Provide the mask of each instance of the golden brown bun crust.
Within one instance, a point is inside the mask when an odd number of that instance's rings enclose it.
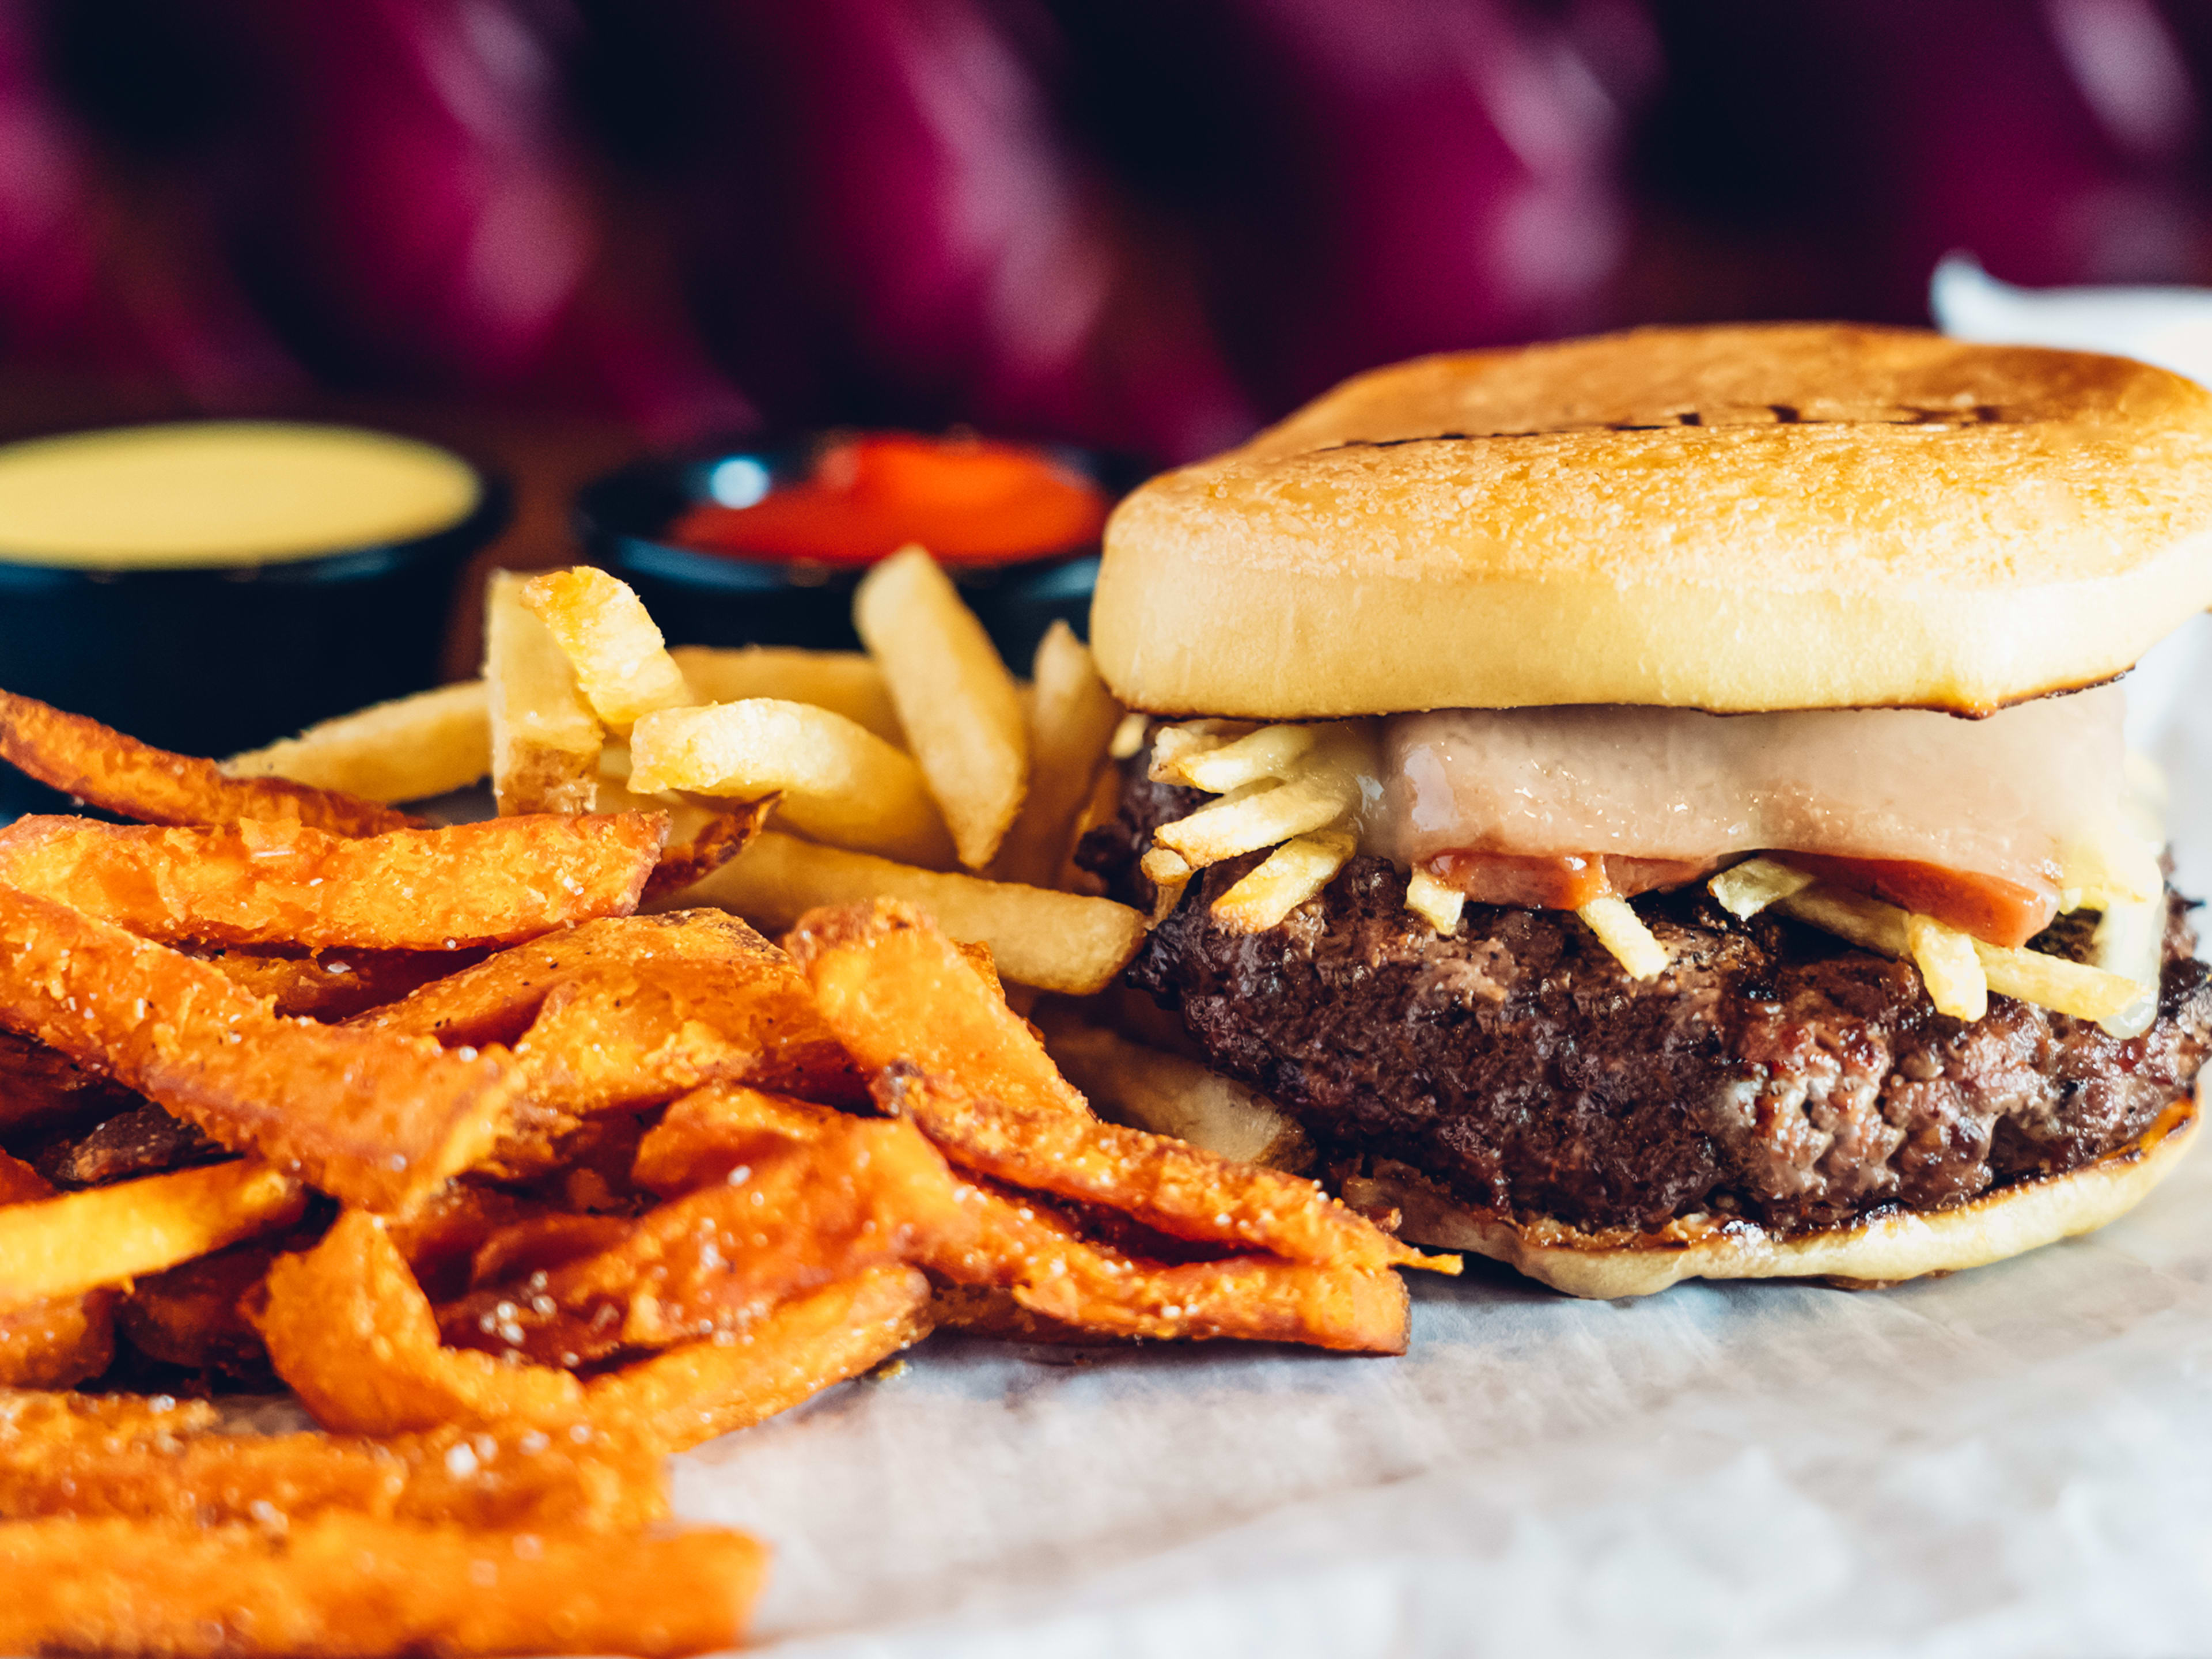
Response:
[[[1738,711],[1847,706],[1924,706],[1972,712],[2111,678],[2212,597],[2212,394],[2175,374],[2126,360],[2032,348],[1990,348],[1911,331],[1795,325],[1641,331],[1537,348],[1425,358],[1355,378],[1228,455],[1158,477],[1126,500],[1110,520],[1091,628],[1100,668],[1125,703],[1157,713],[1285,718],[1389,713],[1435,707],[1626,702]]]
[[[1820,1278],[1875,1285],[1984,1265],[2104,1226],[2135,1206],[2172,1169],[2193,1140],[2200,1111],[2195,1100],[2184,1097],[2128,1145],[2078,1170],[2006,1186],[1958,1208],[1929,1212],[1894,1212],[1853,1226],[1781,1236],[1745,1222],[1668,1230],[1640,1237],[1593,1237],[1558,1223],[1520,1224],[1458,1204],[1412,1172],[1382,1171],[1342,1183],[1346,1201],[1370,1214],[1395,1207],[1403,1216],[1399,1234],[1409,1242],[1489,1256],[1571,1296],[1605,1299],[1651,1294],[1687,1279]]]

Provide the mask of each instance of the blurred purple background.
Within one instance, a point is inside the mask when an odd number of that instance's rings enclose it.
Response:
[[[823,420],[945,424],[1073,438],[1174,460],[1219,447],[1356,368],[1411,354],[1652,320],[1805,314],[1922,321],[1929,270],[1954,247],[2014,282],[2212,281],[2212,0],[0,0],[0,368],[146,386],[210,411],[276,407],[307,394],[394,395],[611,417],[653,443]]]

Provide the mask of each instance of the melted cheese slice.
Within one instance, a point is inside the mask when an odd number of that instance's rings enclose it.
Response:
[[[1595,854],[1706,863],[1753,851],[1798,852],[1862,860],[1907,860],[1991,876],[2049,891],[2075,884],[2075,875],[2142,860],[2123,829],[2126,799],[2120,689],[2106,686],[2024,703],[1978,721],[1918,710],[1835,710],[1727,716],[1660,708],[1586,707],[1497,710],[1451,709],[1395,717],[1384,727],[1382,801],[1363,826],[1365,845],[1408,867],[1458,849],[1540,857]]]

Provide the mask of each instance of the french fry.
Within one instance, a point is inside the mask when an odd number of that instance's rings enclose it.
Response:
[[[902,1259],[924,1236],[959,1237],[973,1229],[944,1160],[910,1123],[863,1119],[789,1104],[815,1120],[803,1137],[786,1133],[773,1116],[714,1125],[732,1160],[724,1178],[667,1201],[632,1223],[616,1243],[576,1260],[528,1272],[526,1288],[508,1281],[488,1285],[441,1310],[439,1320],[447,1341],[546,1364],[573,1366],[624,1348],[658,1348],[747,1327],[790,1297]],[[722,1091],[726,1106],[738,1107],[751,1091]]]
[[[1026,797],[991,869],[994,878],[1041,887],[1057,887],[1073,846],[1077,818],[1103,766],[1121,710],[1096,670],[1089,652],[1064,622],[1054,622],[1036,650],[1032,673],[1033,693],[1029,710],[1031,770]]]
[[[252,1152],[342,1199],[372,1208],[404,1209],[489,1148],[520,1089],[520,1075],[501,1054],[445,1054],[431,1041],[283,1018],[231,982],[216,969],[52,902],[0,887],[0,1023],[109,1073],[235,1150]]]
[[[1108,750],[1109,758],[1116,762],[1129,760],[1143,751],[1151,727],[1151,717],[1139,711],[1132,711],[1123,715],[1110,738]]]
[[[1437,879],[1427,869],[1416,867],[1408,878],[1405,908],[1428,922],[1437,933],[1448,936],[1456,933],[1466,900],[1466,893]]]
[[[490,769],[489,715],[485,684],[480,680],[445,686],[380,704],[312,726],[297,736],[237,755],[221,763],[221,771],[234,779],[276,778],[385,804],[428,799],[469,787],[487,775]]]
[[[118,1425],[112,1413],[82,1408],[89,1395],[0,1395],[0,1517],[13,1521],[64,1516],[163,1521],[184,1526],[288,1523],[336,1510],[386,1521],[451,1523],[490,1528],[542,1526],[600,1531],[637,1528],[665,1518],[668,1506],[657,1450],[634,1436],[514,1428],[441,1430],[379,1440],[311,1434],[224,1434],[180,1413],[149,1413]]]
[[[232,945],[434,951],[512,943],[571,923],[633,911],[660,853],[667,821],[658,815],[524,817],[348,840],[295,823],[243,823],[214,829],[115,826],[76,817],[27,817],[0,831],[0,884],[52,900],[161,942],[199,941]]]
[[[832,843],[924,864],[950,864],[953,846],[915,760],[842,717],[808,705],[758,699],[706,708],[665,710],[641,719],[632,731],[630,788],[644,792],[670,789],[750,799],[776,793],[778,816],[804,834]]]
[[[733,860],[684,894],[685,902],[719,904],[771,932],[787,929],[815,908],[890,898],[927,910],[956,940],[988,945],[1005,977],[1019,983],[1070,994],[1092,994],[1111,985],[1143,942],[1146,928],[1141,914],[1107,900],[925,870],[810,843],[769,830]]]
[[[635,592],[625,583],[592,567],[579,567],[532,576],[522,585],[522,603],[547,627],[568,659],[580,690],[602,722],[619,734],[641,715],[663,708],[686,706],[697,699],[681,670],[665,648],[663,636]]]
[[[896,747],[906,748],[906,738],[878,665],[864,653],[755,646],[732,648],[678,646],[670,653],[703,704],[768,698],[813,705],[843,716]]]
[[[1263,727],[1217,747],[1188,749],[1154,766],[1152,778],[1218,794],[1263,780],[1282,780],[1291,775],[1297,763],[1314,749],[1319,731],[1311,725],[1274,725]]]
[[[1929,916],[1909,914],[1905,923],[1908,952],[1920,969],[1927,993],[1938,1012],[1967,1021],[1980,1020],[1987,1012],[1988,982],[1970,936]]]
[[[875,1091],[884,1108],[908,1115],[956,1164],[1010,1185],[1114,1209],[1172,1237],[1266,1252],[1293,1261],[1374,1270],[1415,1266],[1455,1275],[1461,1269],[1457,1256],[1428,1256],[1399,1243],[1328,1195],[1316,1182],[1273,1169],[1234,1164],[1188,1143],[1085,1116],[1011,1107],[979,1097],[957,1082],[894,1064],[880,1073]]]
[[[1633,979],[1650,980],[1665,970],[1670,961],[1665,948],[1644,923],[1626,899],[1607,894],[1578,908],[1576,913]]]
[[[1212,902],[1209,913],[1224,926],[1244,933],[1261,932],[1278,926],[1295,909],[1318,896],[1356,852],[1356,837],[1349,831],[1323,830],[1297,836],[1284,843]]]
[[[434,1036],[448,1047],[513,1043],[521,1038],[553,988],[602,967],[665,963],[780,963],[775,945],[743,921],[719,909],[696,908],[588,922],[513,947],[352,1021],[356,1027],[394,1035]]]
[[[866,1073],[896,1064],[915,1066],[934,1075],[963,1078],[1010,1107],[1091,1121],[1084,1098],[1060,1075],[1033,1028],[1014,1013],[951,939],[921,914],[892,901],[879,901],[871,906],[814,911],[803,917],[784,942],[785,949],[811,982],[824,1021]]]
[[[174,754],[139,742],[85,717],[67,714],[29,698],[0,691],[0,757],[39,781],[101,810],[130,818],[160,824],[228,824],[246,819],[302,823],[338,836],[374,835],[413,825],[417,821],[376,803],[276,778],[235,778],[226,775],[212,760]]]
[[[1297,1172],[1311,1166],[1316,1153],[1304,1131],[1264,1096],[1191,1060],[1141,1047],[1109,1030],[1087,1026],[1067,1016],[1041,1010],[1037,1016],[1049,1054],[1067,1080],[1084,1093],[1094,1111],[1115,1122],[1184,1141],[1227,1160]]]
[[[276,1372],[325,1428],[379,1436],[433,1431],[448,1425],[469,1428],[570,1425],[583,1418],[584,1388],[569,1372],[544,1367],[504,1364],[484,1353],[441,1347],[433,1309],[379,1218],[357,1211],[346,1212],[312,1251],[278,1259],[267,1277],[265,1301],[254,1316]]]
[[[586,1389],[590,1419],[607,1429],[637,1434],[665,1452],[682,1451],[719,1435],[753,1425],[873,1366],[929,1334],[930,1282],[914,1268],[896,1265],[874,1267],[781,1305],[726,1343],[714,1340],[687,1344],[593,1379]]]
[[[264,1231],[289,1226],[302,1214],[306,1195],[297,1179],[264,1165],[242,1161],[199,1167],[0,1207],[0,1311],[18,1310],[32,1304],[125,1283],[140,1274],[155,1273]]]
[[[912,546],[874,566],[855,591],[854,618],[861,639],[882,669],[913,752],[950,827],[961,864],[978,871],[990,863],[1021,807],[1029,781],[1029,733],[1015,685],[985,630],[960,599],[957,588],[922,549]]]
[[[1408,1297],[1402,1282],[1391,1272],[1290,1262],[1263,1256],[1238,1256],[1170,1266],[1142,1261],[1083,1237],[1068,1219],[1041,1203],[976,1187],[971,1203],[981,1224],[976,1243],[931,1256],[926,1267],[959,1285],[1008,1290],[1024,1308],[1061,1323],[1109,1335],[1154,1340],[1224,1338],[1298,1342],[1343,1351],[1390,1354],[1403,1352],[1408,1328]]]
[[[550,630],[525,605],[523,592],[526,578],[502,570],[492,574],[485,592],[486,650],[484,666],[493,788],[500,815],[583,812],[592,806],[604,733],[602,724],[579,688],[575,674]]]
[[[1740,920],[1747,920],[1770,906],[1812,885],[1814,878],[1810,873],[1772,860],[1753,858],[1715,875],[1707,884],[1709,890],[1723,908]]]
[[[52,1519],[0,1526],[0,1573],[12,1589],[0,1612],[0,1641],[15,1652],[147,1653],[181,1659],[255,1659],[312,1653],[331,1659],[370,1659],[432,1652],[447,1656],[624,1653],[652,1659],[731,1648],[739,1640],[765,1570],[765,1550],[740,1533],[702,1529],[667,1535],[555,1528],[473,1533],[454,1526],[416,1526],[332,1513],[313,1517],[275,1536],[257,1528],[180,1527],[117,1519]]]

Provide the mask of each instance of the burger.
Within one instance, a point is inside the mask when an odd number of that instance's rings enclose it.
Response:
[[[2168,372],[2109,356],[1963,343],[1915,331],[1790,325],[1649,330],[1516,350],[1431,357],[1356,377],[1232,453],[1156,478],[1122,503],[1109,525],[1091,627],[1099,671],[1132,711],[1115,813],[1084,838],[1082,861],[1156,921],[1128,974],[1216,1069],[1249,1082],[1304,1124],[1343,1196],[1418,1243],[1489,1255],[1573,1294],[1635,1296],[1698,1275],[1886,1283],[1990,1262],[2110,1222],[2170,1171],[2196,1130],[2195,1081],[2212,1037],[2212,994],[2162,858],[2156,777],[2124,751],[2120,678],[2161,635],[2212,601],[2212,395]]]

